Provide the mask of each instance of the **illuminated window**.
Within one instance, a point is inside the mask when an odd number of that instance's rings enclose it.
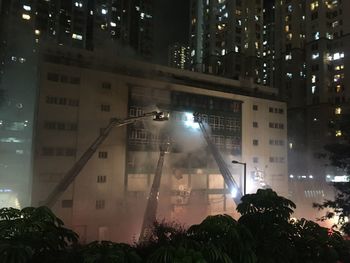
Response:
[[[33,32],[35,32],[35,35],[40,35],[40,30],[37,29]]]
[[[337,74],[335,75],[334,76],[334,80],[333,78],[334,82],[337,82],[344,78],[344,74]]]
[[[342,91],[342,86],[341,85],[337,85],[336,88],[336,92],[338,93]]]
[[[316,54],[312,54],[312,58],[313,60],[319,58],[319,53],[314,53]]]
[[[220,24],[216,27],[220,30],[223,30],[224,29],[226,25],[224,24]]]
[[[84,5],[80,2],[75,2],[75,6],[77,7],[81,7],[80,8]]]
[[[31,6],[25,5],[23,5],[23,9],[27,11],[31,11]]]
[[[292,59],[292,55],[291,54],[287,54],[286,56],[285,54],[285,60],[291,60]]]
[[[83,38],[83,36],[82,35],[73,33],[72,36],[73,39],[82,40]]]
[[[316,86],[312,86],[311,89],[312,94],[315,94],[316,88]]]
[[[338,60],[342,58],[344,58],[344,52],[339,53],[339,52],[335,53],[334,52],[333,56],[329,56],[328,59],[331,60]]]
[[[31,16],[30,18],[30,15],[26,14],[22,14],[22,19],[26,20],[30,20]]]
[[[316,78],[317,80],[316,75],[312,75],[311,80],[312,83],[316,83]]]
[[[317,40],[320,38],[320,32],[316,32],[314,35],[314,39]]]
[[[338,108],[335,108],[335,113],[336,115],[340,115],[342,110],[340,107],[336,107]]]
[[[335,136],[338,137],[342,136],[342,131],[341,130],[337,130],[335,133]]]
[[[328,31],[326,34],[326,38],[329,39],[333,39],[333,34],[330,34]]]
[[[310,8],[311,10],[315,10],[319,5],[318,1],[315,1],[310,4]]]
[[[335,67],[335,70],[338,71],[344,69],[344,65],[339,65]]]
[[[292,39],[292,33],[288,33],[287,35],[287,39],[290,40]]]

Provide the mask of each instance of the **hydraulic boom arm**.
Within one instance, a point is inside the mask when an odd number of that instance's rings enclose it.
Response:
[[[161,112],[157,112],[156,111],[152,112],[146,113],[140,116],[121,119],[112,118],[107,127],[103,131],[79,159],[60,181],[49,195],[43,204],[49,207],[52,207],[61,195],[68,187],[77,176],[87,163],[98,148],[108,136],[111,131],[114,127],[121,127],[139,120],[151,117],[153,117],[153,120],[158,121],[166,120],[168,118]]]
[[[231,191],[236,193],[233,196],[234,202],[239,205],[242,195],[243,197],[242,192],[235,181],[222,156],[213,142],[212,142],[210,137],[206,130],[206,129],[202,121],[202,117],[199,113],[195,113],[194,116],[194,121],[198,123],[200,128],[207,143],[210,151],[212,154],[217,164],[226,184]]]
[[[158,200],[160,184],[161,180],[162,170],[164,162],[165,153],[168,151],[169,143],[163,143],[160,147],[160,154],[158,162],[150,192],[146,208],[144,215],[143,222],[139,239],[139,242],[144,242],[149,240],[153,225],[156,220],[157,209],[158,205]]]

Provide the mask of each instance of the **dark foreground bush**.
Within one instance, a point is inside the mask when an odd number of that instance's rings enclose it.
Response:
[[[78,245],[78,235],[71,230],[65,228],[63,222],[54,215],[51,210],[45,207],[34,208],[30,207],[20,210],[12,208],[6,208],[0,209],[0,263],[39,263],[43,262],[58,263],[138,263],[142,262],[155,263],[279,263],[350,263],[349,242],[343,239],[340,233],[321,227],[317,223],[303,219],[299,220],[290,220],[295,206],[291,201],[280,196],[270,189],[258,190],[256,194],[249,194],[243,197],[241,203],[236,209],[242,214],[241,218],[237,221],[228,215],[209,216],[198,225],[194,225],[186,229],[173,223],[155,222],[150,242],[131,245],[114,243],[109,241],[95,242],[85,245]]]

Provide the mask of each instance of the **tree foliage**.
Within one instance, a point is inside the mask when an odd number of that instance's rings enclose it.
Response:
[[[64,227],[63,222],[59,219],[46,207],[18,209],[8,208],[0,210],[0,262],[6,263],[21,262],[107,263],[139,263],[143,262],[152,263],[275,263],[327,263],[350,262],[350,246],[338,232],[321,227],[317,223],[303,219],[295,220],[290,218],[295,207],[294,203],[269,189],[264,189],[243,197],[241,204],[236,208],[242,215],[238,221],[226,214],[222,215],[208,216],[199,224],[193,225],[187,229],[178,224],[164,222],[156,222],[149,242],[131,245],[107,241],[93,242],[86,245],[78,245],[77,240],[78,236],[72,231]]]
[[[68,248],[69,244],[77,242],[79,236],[71,230],[65,228],[63,222],[53,214],[51,210],[46,207],[40,207],[36,208],[28,207],[21,210],[13,208],[4,208],[0,209],[0,262],[27,262],[31,260],[37,262],[46,258],[52,258],[52,255],[56,255]]]
[[[331,231],[329,229],[322,227],[316,223],[305,219],[290,222],[293,224],[295,232],[292,240],[295,247],[295,249],[298,253],[295,254],[297,262],[316,262],[321,263],[336,262],[340,259],[344,259],[344,262],[349,262],[349,248],[340,233]]]
[[[328,156],[331,165],[337,167],[337,170],[342,172],[342,174],[349,174],[350,170],[350,114],[346,113],[340,115],[334,120],[329,123],[334,132],[340,131],[342,135],[335,139],[333,143],[326,145],[324,149],[328,151]],[[341,183],[333,183],[336,193],[334,200],[326,200],[320,204],[314,204],[314,207],[321,209],[329,209],[332,211],[327,211],[324,217],[320,219],[325,220],[338,216],[338,221],[336,225],[346,234],[350,236],[350,222],[347,221],[350,216],[350,182],[345,182]]]
[[[293,243],[291,237],[293,234],[293,228],[289,221],[295,205],[292,201],[280,196],[275,192],[270,189],[259,189],[256,194],[249,194],[242,197],[242,202],[238,205],[237,209],[242,215],[238,222],[248,227],[255,239],[256,251],[258,259],[258,262],[286,262],[284,263],[293,262],[293,253],[294,255]]]
[[[252,263],[256,262],[256,258],[253,246],[253,237],[247,228],[243,225],[238,224],[238,222],[228,215],[217,215],[215,216],[209,216],[200,224],[191,226],[188,231],[188,235],[194,240],[198,242],[203,246],[210,246],[214,247],[220,251],[222,255],[227,255],[233,262]],[[220,258],[214,257],[215,261],[213,261],[213,257],[211,257],[212,261],[209,262],[228,262]],[[206,252],[211,250],[205,249]]]
[[[102,263],[106,262],[115,263],[138,263],[142,262],[141,257],[137,253],[135,249],[129,245],[121,243],[122,244],[115,243],[108,241],[102,241],[100,242],[96,241],[87,245],[80,250],[82,257],[82,262],[87,263]]]

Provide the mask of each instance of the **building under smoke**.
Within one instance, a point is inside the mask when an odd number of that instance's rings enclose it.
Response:
[[[183,223],[196,223],[208,214],[227,213],[233,215],[235,205],[232,199],[232,189],[228,189],[198,127],[192,121],[192,113],[201,112],[212,140],[220,151],[238,184],[242,185],[243,167],[230,161],[235,160],[247,163],[247,191],[251,192],[262,186],[269,186],[284,196],[288,195],[286,124],[286,104],[276,99],[276,91],[271,88],[202,74],[100,55],[90,52],[55,49],[42,51],[39,66],[37,113],[35,126],[34,169],[32,197],[34,206],[41,204],[67,171],[100,133],[112,117],[123,118],[140,115],[145,112],[160,110],[170,112],[170,121],[159,123],[148,121],[137,122],[127,127],[115,128],[110,135],[54,206],[54,211],[70,226],[80,234],[82,241],[97,239],[128,240],[140,233],[145,204],[152,183],[159,154],[159,143],[170,141],[170,151],[166,156],[161,182],[158,212],[158,219],[178,220]]]
[[[333,199],[334,190],[328,183],[347,172],[331,166],[324,146],[342,138],[342,131],[336,131],[329,125],[343,115],[349,104],[349,72],[350,21],[346,11],[350,9],[350,1],[306,1],[292,0],[290,1],[275,1],[275,61],[276,73],[274,77],[276,86],[280,89],[281,98],[287,101],[288,105],[289,168],[290,184],[294,196],[307,205],[308,211],[312,202],[320,202],[324,199]]]
[[[107,1],[89,0],[62,0],[50,1],[30,0],[26,1],[14,0],[0,1],[0,152],[1,156],[0,165],[0,191],[6,191],[6,196],[0,198],[0,206],[26,206],[30,204],[30,195],[32,156],[32,145],[35,104],[37,93],[37,53],[41,45],[49,43],[60,46],[65,46],[90,50],[104,50],[124,56],[151,59],[153,52],[153,1],[147,0],[119,1],[111,0]],[[15,200],[10,202],[5,200]]]

